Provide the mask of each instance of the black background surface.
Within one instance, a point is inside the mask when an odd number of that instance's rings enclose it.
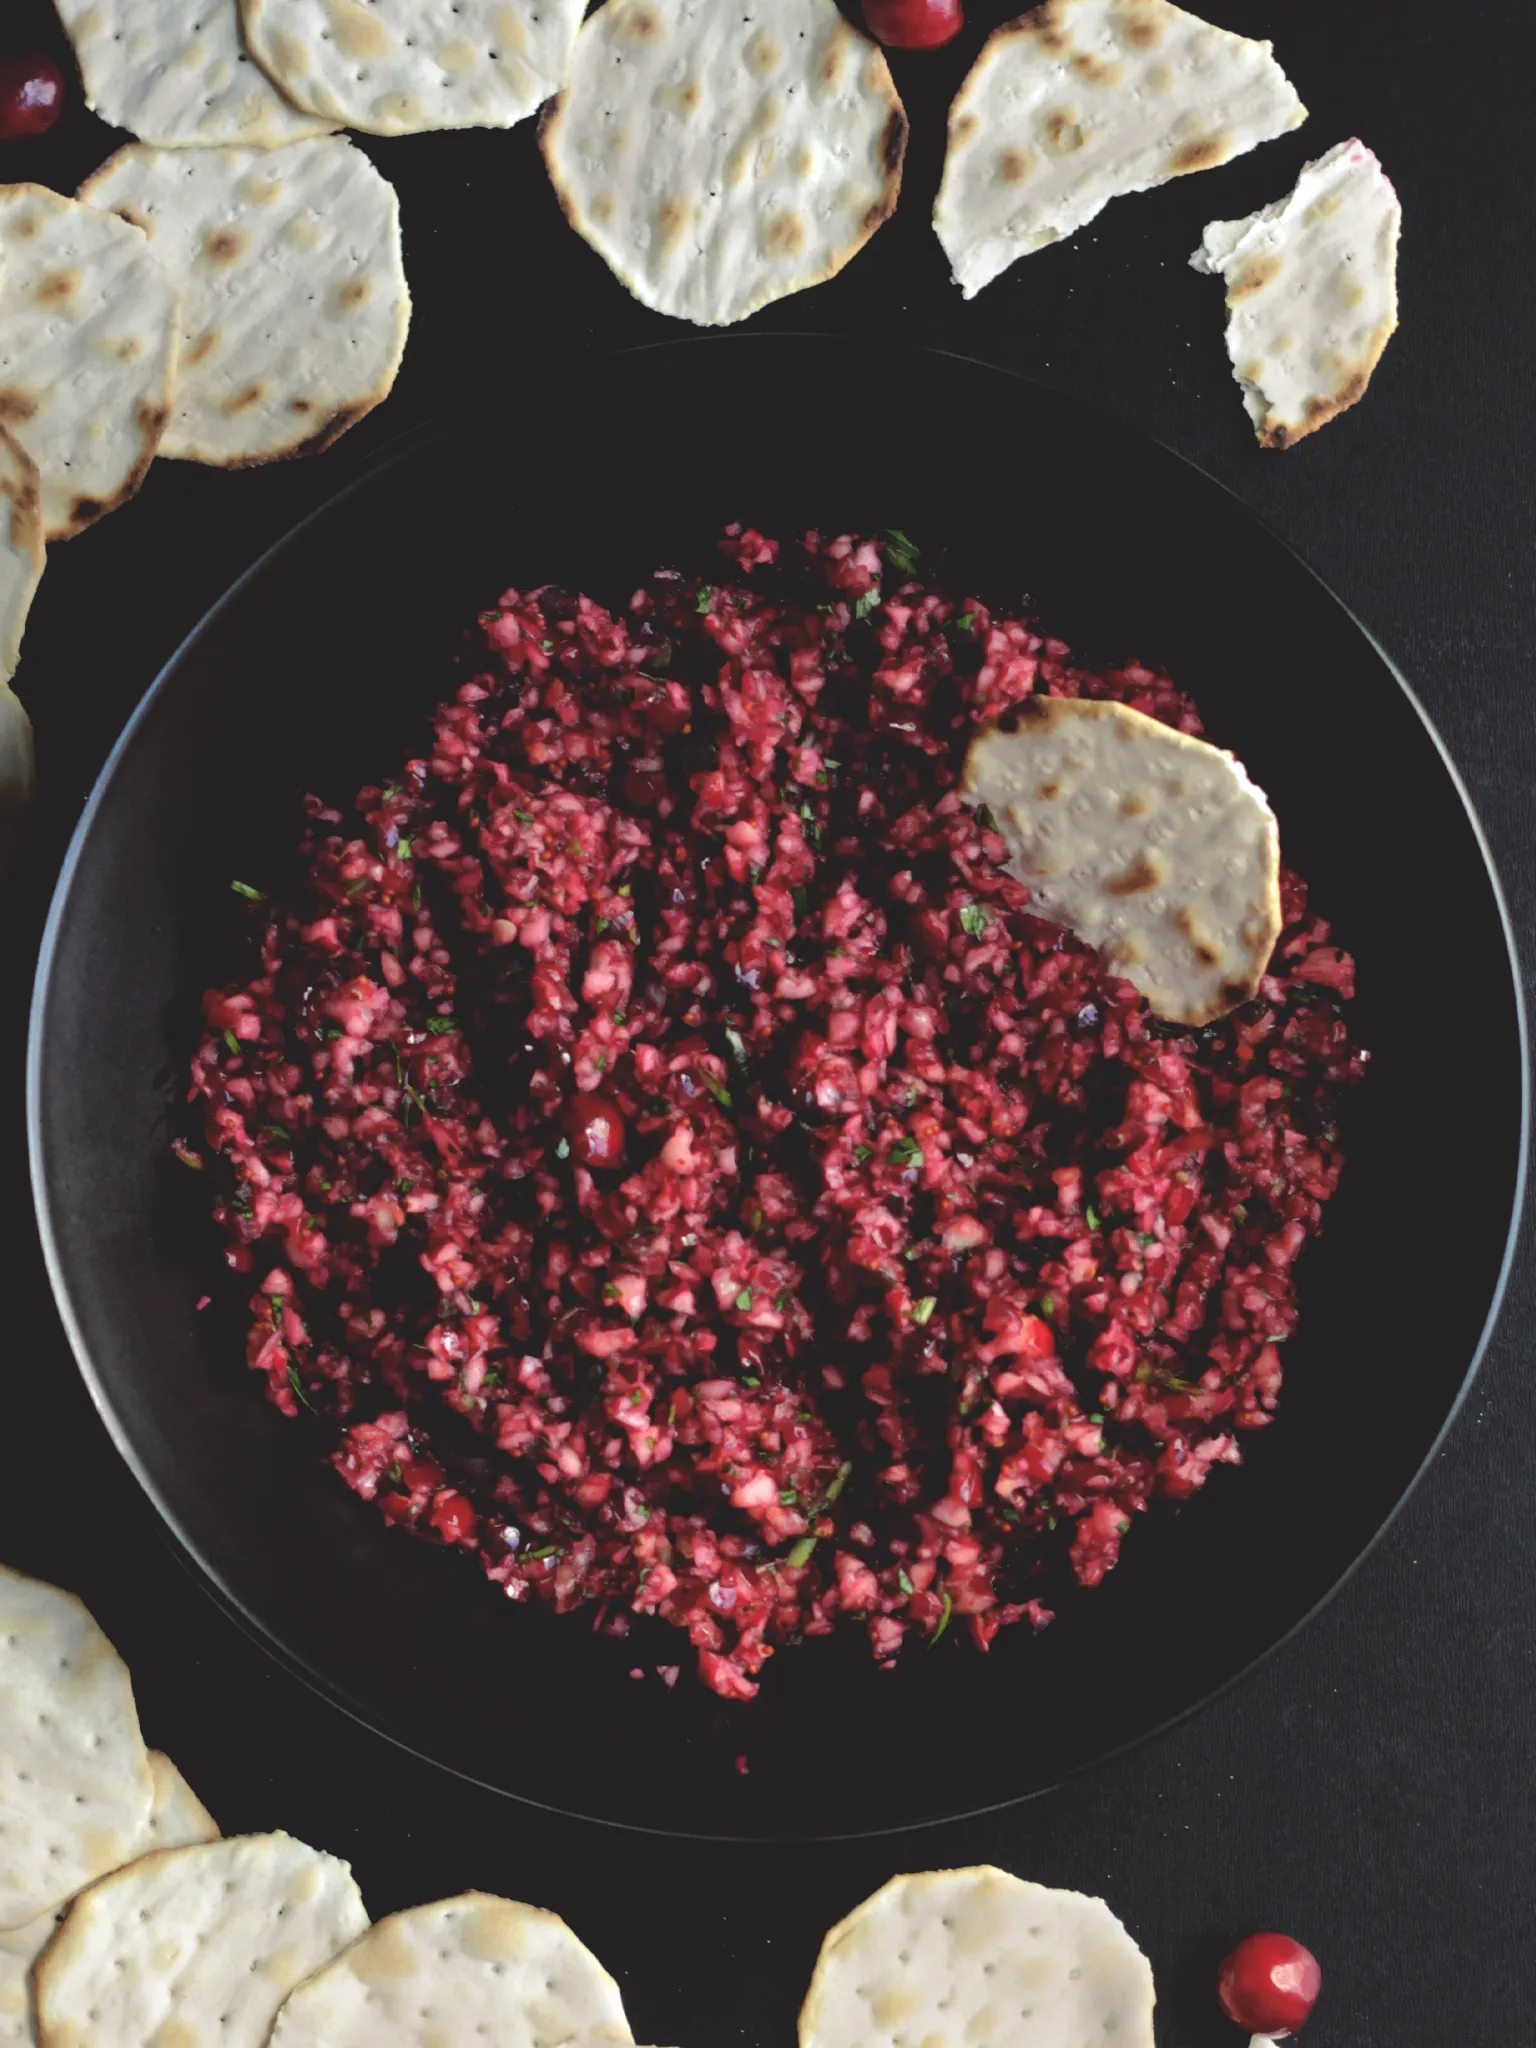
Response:
[[[1536,1622],[1532,1609],[1536,1431],[1522,1385],[1536,1269],[1523,1258],[1482,1377],[1431,1477],[1332,1608],[1250,1680],[1182,1729],[1062,1791],[990,1819],[892,1839],[798,1850],[680,1845],[550,1818],[468,1787],[397,1752],[310,1695],[224,1620],[179,1566],[89,1408],[50,1305],[26,1215],[20,1105],[21,1019],[51,877],[100,763],[138,695],[209,603],[257,553],[403,431],[477,392],[514,390],[593,355],[680,332],[634,304],[560,220],[527,125],[509,136],[426,137],[366,146],[400,187],[417,320],[395,397],[321,461],[237,476],[157,464],[138,503],[56,554],[35,609],[20,686],[36,725],[43,791],[6,894],[4,1159],[16,1214],[5,1271],[0,1557],[80,1590],[133,1666],[148,1739],[172,1753],[228,1832],[279,1825],[352,1859],[373,1912],[474,1885],[536,1900],[564,1913],[618,1975],[639,2041],[786,2043],[822,1930],[894,1870],[983,1860],[1106,1895],[1154,1958],[1164,2048],[1237,2042],[1209,1995],[1213,1963],[1230,1939],[1256,1926],[1284,1927],[1317,1949],[1328,1981],[1308,2038],[1318,2048],[1433,2048],[1465,2040],[1536,2041],[1530,1930],[1536,1914]],[[1087,398],[1207,466],[1307,555],[1399,660],[1445,735],[1489,831],[1528,959],[1536,957],[1531,801],[1536,725],[1525,646],[1536,532],[1526,372],[1536,302],[1536,126],[1528,109],[1536,24],[1525,6],[1222,0],[1223,25],[1273,37],[1313,116],[1304,129],[1224,169],[1115,206],[1076,240],[1023,262],[969,306],[949,283],[926,217],[938,171],[945,101],[1002,5],[983,5],[951,51],[896,64],[915,130],[903,210],[838,282],[758,316],[767,328],[854,332],[874,352],[897,336],[992,359]],[[1403,322],[1362,408],[1283,457],[1257,452],[1226,365],[1219,288],[1186,268],[1206,219],[1237,216],[1281,194],[1302,162],[1354,132],[1378,150],[1404,199]],[[1446,1066],[1425,1078],[1425,1115],[1477,1115],[1477,992],[1457,970],[1454,932],[1425,934],[1425,999],[1444,1009]],[[77,107],[48,141],[0,153],[0,175],[72,187],[118,139]],[[616,463],[665,466],[669,436],[750,432],[750,390],[739,418],[640,419]],[[1402,1285],[1435,1253],[1434,1210],[1458,1189],[1405,1189]],[[0,0],[0,47],[56,40],[42,0]],[[873,413],[847,390],[847,450],[902,423]],[[541,1729],[507,1700],[507,1741],[538,1749]],[[1403,881],[1435,854],[1402,820]],[[1050,474],[1009,474],[997,492],[1050,493]],[[932,1727],[913,1741],[965,1742],[965,1729]],[[1390,1402],[1396,1361],[1371,1361]]]

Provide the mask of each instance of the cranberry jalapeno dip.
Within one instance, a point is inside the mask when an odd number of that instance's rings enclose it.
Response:
[[[436,713],[430,750],[345,813],[309,799],[304,890],[291,904],[254,901],[250,978],[209,997],[191,1078],[231,1268],[254,1282],[249,1358],[280,1410],[322,1418],[340,1477],[395,1525],[468,1553],[511,1599],[596,1610],[614,1633],[653,1613],[687,1634],[709,1687],[745,1700],[774,1649],[850,1621],[888,1661],[905,1640],[1051,1620],[1040,1596],[1053,1561],[1094,1586],[1152,1501],[1189,1497],[1274,1414],[1296,1308],[1292,1267],[1340,1176],[1336,1104],[1365,1064],[1342,1019],[1354,970],[1287,871],[1283,932],[1257,998],[1199,1032],[1168,1026],[1070,934],[1033,916],[998,834],[955,788],[970,733],[1031,693],[1118,700],[1192,735],[1202,730],[1190,700],[1147,666],[1088,673],[1030,622],[928,585],[905,537],[772,539],[731,529],[713,584],[659,571],[616,613],[558,590],[510,591],[479,622],[460,688]]]

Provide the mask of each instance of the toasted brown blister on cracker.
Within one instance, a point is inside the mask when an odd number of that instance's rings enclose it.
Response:
[[[568,86],[546,116],[542,141],[550,175],[570,221],[637,299],[654,310],[704,326],[731,325],[779,298],[825,282],[852,260],[896,207],[908,126],[884,54],[827,0],[609,0],[580,31]]]
[[[933,223],[966,296],[972,297],[1015,261],[1077,232],[1112,199],[1219,165],[1299,125],[1306,112],[1268,44],[1223,30],[1163,0],[1049,0],[991,35],[950,108],[947,158]]]
[[[1010,868],[1027,886],[1039,915],[1067,927],[1100,952],[1111,970],[1134,984],[1160,1018],[1197,1027],[1213,1020],[1255,994],[1281,929],[1278,827],[1266,799],[1231,754],[1118,703],[1034,696],[1017,708],[1009,724],[986,727],[972,740],[961,782],[966,800],[986,807],[1010,849]]]
[[[1191,262],[1196,270],[1221,276],[1227,285],[1227,347],[1261,446],[1283,450],[1359,401],[1398,323],[1397,258],[1402,214],[1398,198],[1374,154],[1355,138],[1307,165],[1287,197],[1243,220],[1211,222]]]

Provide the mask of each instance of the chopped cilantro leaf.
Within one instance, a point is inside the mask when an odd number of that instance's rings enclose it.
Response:
[[[860,621],[867,619],[881,601],[879,588],[876,586],[858,598],[854,606],[854,619]]]
[[[913,1304],[911,1312],[913,1322],[920,1327],[925,1326],[930,1320],[937,1305],[937,1297],[928,1296],[920,1299]]]
[[[317,1412],[299,1376],[297,1366],[290,1357],[288,1365],[288,1376],[291,1387],[295,1395],[312,1414]]]
[[[714,593],[714,586],[702,585],[697,600],[697,612],[702,615],[708,613]]]
[[[929,1638],[930,1647],[944,1635],[952,1615],[952,1599],[947,1589],[943,1595],[943,1605],[941,1615]]]
[[[1048,1293],[1043,1296],[1038,1304],[1040,1312],[1045,1318],[1054,1318],[1056,1311],[1056,1304],[1053,1294]]]
[[[429,1019],[426,1025],[426,1030],[431,1035],[440,1036],[457,1029],[456,1022],[452,1017],[438,1015]]]
[[[971,904],[961,907],[960,920],[963,930],[971,936],[979,936],[987,930],[991,922],[990,914],[979,905]]]
[[[398,857],[402,859],[410,859],[412,855],[412,842],[408,837],[402,836],[398,839],[396,850]]]
[[[751,1288],[743,1288],[738,1294],[735,1300],[735,1306],[738,1311],[747,1312],[751,1310],[753,1301]]]
[[[1085,1220],[1090,1231],[1098,1231],[1100,1227],[1100,1217],[1091,1202],[1085,1209]]]
[[[606,916],[599,916],[596,921],[595,930],[597,936],[601,936],[609,929],[610,921]]]
[[[223,1037],[227,1047],[232,1054],[239,1055],[242,1051],[242,1045],[235,1035],[232,1029],[224,1028]]]
[[[556,1156],[563,1160],[569,1157],[570,1147],[568,1138],[562,1136],[558,1141],[555,1148]]]
[[[263,1135],[283,1144],[290,1143],[289,1135],[282,1125],[270,1123],[263,1126]]]
[[[723,1082],[707,1071],[702,1071],[701,1076],[707,1089],[715,1101],[720,1105],[728,1108],[732,1106],[732,1098],[729,1090]]]
[[[403,1482],[403,1468],[397,1459],[389,1467],[385,1476],[388,1484],[399,1487]]]
[[[897,1579],[900,1590],[906,1595],[910,1597],[915,1591],[914,1585],[904,1567],[898,1569]]]
[[[752,1211],[751,1227],[754,1232],[758,1232],[763,1228],[764,1220],[764,1212],[759,1206]]]
[[[888,529],[885,550],[887,560],[904,577],[913,577],[917,572],[920,561],[920,551],[907,535],[896,529]]]
[[[263,892],[240,880],[232,880],[230,886],[232,891],[251,901],[264,901]]]
[[[862,1165],[873,1156],[872,1148],[866,1145],[861,1144],[854,1147],[853,1156],[855,1164]]]
[[[918,1141],[910,1136],[903,1136],[893,1144],[888,1155],[888,1160],[891,1165],[902,1167],[913,1165],[921,1166],[924,1162],[924,1155]]]
[[[754,1376],[742,1375],[740,1383],[744,1386],[755,1389],[760,1387],[761,1383],[760,1379]]]
[[[780,1490],[778,1498],[781,1505],[788,1506],[795,1505],[798,1500],[798,1494],[794,1488]]]

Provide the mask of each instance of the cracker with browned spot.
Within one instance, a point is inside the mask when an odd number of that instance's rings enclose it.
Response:
[[[154,1783],[139,1729],[128,1671],[96,1623],[75,1596],[0,1567],[0,1927],[19,1928],[124,1860],[141,1836],[151,1809]],[[30,762],[28,740],[20,752]]]
[[[361,151],[339,138],[324,138],[270,153],[238,150],[166,152],[135,145],[121,151],[87,181],[81,196],[141,227],[182,292],[182,347],[176,399],[161,451],[169,457],[240,467],[324,448],[389,394],[403,354],[410,318],[396,192]]]
[[[1027,886],[1038,913],[1101,950],[1109,969],[1132,982],[1160,1018],[1196,1027],[1211,1021],[1255,994],[1281,930],[1278,828],[1266,799],[1232,754],[1115,702],[1037,697],[1025,700],[1006,724],[983,728],[970,743],[961,785],[967,801],[986,807],[1010,850],[1010,867]]]
[[[39,2048],[124,2048],[124,2044],[158,2044],[158,2048],[264,2048],[279,2007],[289,1992],[359,1937],[369,1922],[348,1865],[279,1832],[150,1853],[94,1885],[75,1900],[36,1965],[34,1983]]]
[[[138,229],[37,185],[0,186],[0,418],[39,466],[44,535],[50,542],[72,536],[135,493],[155,453],[166,421],[176,368],[176,288]]]
[[[15,436],[0,425],[0,685],[8,683],[18,667],[24,626],[46,562],[42,521],[40,471]]]
[[[238,0],[55,0],[80,66],[87,103],[102,119],[149,143],[169,147],[233,145],[268,148],[329,131],[333,124],[293,107],[246,51],[240,28]]]
[[[1306,113],[1268,44],[1223,30],[1163,0],[1049,0],[991,35],[950,108],[947,158],[933,223],[966,296],[971,298],[1017,259],[1077,232],[1117,196],[1146,190],[1183,174],[1215,166],[1299,125]]]
[[[479,1893],[471,1893],[390,1915],[289,1997],[272,2032],[272,2048],[439,2048],[439,2044],[475,2041],[487,2048],[561,2048],[566,2042],[628,2044],[632,2039],[616,1983],[571,1931],[554,1913]]]
[[[148,1758],[154,1788],[149,1818],[128,1859],[157,1850],[219,1839],[219,1829],[176,1767],[163,1753],[150,1751]],[[33,1966],[68,1909],[46,1912],[21,1928],[0,1932],[0,2048],[35,2042],[28,1980]],[[8,691],[0,691],[0,790],[4,787],[5,742],[4,737],[5,699],[15,702]]]
[[[1212,222],[1191,262],[1195,269],[1222,276],[1227,286],[1227,347],[1261,446],[1284,449],[1358,402],[1397,325],[1397,258],[1402,206],[1375,154],[1354,138],[1306,166],[1288,196],[1244,220]]]
[[[299,107],[363,132],[385,135],[471,127],[508,128],[535,112],[564,82],[586,0],[241,0],[250,52]]]
[[[897,1876],[833,1928],[824,1940],[799,2021],[799,2048],[1041,2048],[1153,2048],[1154,1983],[1148,1960],[1103,1900],[1075,1892],[1048,1888],[989,1866]]]
[[[567,89],[546,116],[542,142],[550,174],[570,221],[642,304],[703,326],[734,324],[778,298],[824,282],[851,261],[896,206],[908,126],[883,53],[845,20],[831,0],[609,0],[581,29]]]

